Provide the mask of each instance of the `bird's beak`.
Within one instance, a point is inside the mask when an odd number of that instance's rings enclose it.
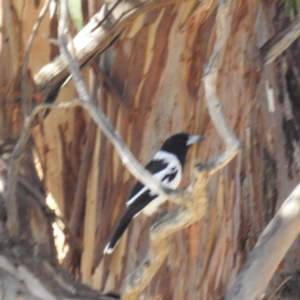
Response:
[[[200,136],[193,135],[189,136],[189,137],[187,141],[187,146],[188,146],[201,141],[205,139],[203,136]]]

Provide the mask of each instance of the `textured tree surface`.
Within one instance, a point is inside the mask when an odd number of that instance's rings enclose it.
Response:
[[[219,71],[218,92],[224,115],[229,126],[243,142],[244,147],[233,161],[215,175],[209,183],[207,212],[200,221],[169,237],[170,251],[164,263],[142,295],[147,299],[220,299],[225,295],[260,234],[283,202],[299,181],[300,157],[299,121],[300,115],[299,39],[271,64],[264,66],[258,49],[289,22],[282,14],[284,4],[280,1],[233,0],[230,9],[232,20],[229,41],[225,50],[223,65]],[[120,293],[124,278],[134,270],[145,257],[149,243],[149,229],[154,219],[139,215],[134,221],[111,256],[102,256],[103,250],[117,222],[125,208],[125,200],[135,180],[124,167],[112,145],[81,107],[54,108],[34,129],[23,160],[20,173],[48,204],[68,225],[69,232],[62,235],[54,224],[54,247],[50,224],[54,222],[40,206],[31,210],[32,196],[21,183],[17,193],[20,204],[20,216],[30,223],[21,229],[22,240],[29,248],[28,253],[43,260],[57,258],[60,265],[82,282],[97,290]],[[205,141],[191,149],[181,188],[187,187],[193,178],[192,166],[196,162],[206,162],[225,149],[208,115],[204,98],[203,71],[216,41],[216,17],[218,0],[185,0],[159,6],[140,15],[127,25],[116,42],[83,70],[84,77],[95,100],[119,132],[134,155],[143,165],[147,163],[166,138],[174,133],[183,131],[206,136]],[[6,177],[8,158],[23,126],[23,114],[20,101],[21,65],[24,53],[24,48],[44,1],[11,1],[9,6],[5,0],[2,4],[1,66],[0,79],[1,88],[0,133],[0,179]],[[40,91],[35,85],[42,68],[58,55],[58,48],[49,37],[57,38],[57,14],[49,15],[49,11],[44,18],[32,48],[29,61],[28,87],[37,103]],[[286,278],[293,277],[276,292],[284,299],[299,299],[297,292],[300,262],[299,237],[288,252],[269,285],[267,293],[272,293]],[[101,8],[101,1],[81,1],[85,23]],[[60,91],[56,102],[66,102],[78,97],[71,80]],[[76,32],[70,20],[70,35],[75,36]],[[175,208],[175,204],[167,203],[164,208],[170,210]],[[1,221],[1,229],[6,224]]]

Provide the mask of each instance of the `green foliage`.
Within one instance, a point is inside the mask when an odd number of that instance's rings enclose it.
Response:
[[[68,0],[68,4],[70,15],[75,26],[78,32],[79,31],[83,28],[83,20],[82,5],[81,0]]]
[[[296,8],[299,15],[300,9],[300,0],[295,0]]]

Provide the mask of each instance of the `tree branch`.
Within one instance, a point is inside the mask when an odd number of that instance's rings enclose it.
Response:
[[[193,193],[189,198],[188,206],[184,207],[168,212],[157,220],[151,228],[150,231],[150,237],[149,250],[147,255],[143,262],[125,279],[122,288],[122,300],[135,300],[140,292],[148,285],[164,261],[169,252],[169,245],[168,236],[187,227],[202,218],[206,211],[207,196],[203,190],[203,184],[199,185],[200,179],[194,187]]]
[[[78,106],[79,102],[75,99],[74,101],[65,103],[55,104],[42,104],[37,106],[28,117],[26,117],[24,121],[24,125],[19,139],[13,150],[10,160],[8,171],[8,184],[7,189],[5,193],[5,199],[8,218],[7,222],[9,231],[10,237],[14,238],[18,238],[19,232],[19,219],[18,214],[16,194],[18,173],[23,151],[30,135],[32,127],[36,121],[36,117],[39,112],[46,109],[51,109],[57,107],[67,107]]]
[[[196,173],[206,171],[211,176],[226,165],[235,157],[237,153],[242,147],[242,143],[228,126],[221,109],[221,105],[218,99],[217,86],[217,81],[218,75],[217,70],[221,67],[230,32],[233,14],[230,14],[230,10],[233,0],[220,0],[216,20],[216,41],[213,52],[205,69],[203,81],[204,81],[205,91],[205,97],[210,116],[219,135],[225,143],[226,149],[220,156],[204,164],[198,164],[195,168]]]
[[[226,295],[225,300],[250,300],[257,299],[263,293],[276,270],[278,265],[283,258],[289,248],[299,234],[300,226],[300,183],[285,201],[279,210],[260,236],[256,244],[242,268],[233,285]]]
[[[143,13],[151,9],[169,4],[178,2],[180,0],[130,0],[120,1],[116,0],[104,3],[99,12],[92,17],[89,22],[75,37],[72,42],[75,52],[75,57],[81,69],[88,64],[87,63],[99,56],[105,49],[111,45],[120,34],[126,26],[130,24],[133,20]],[[52,94],[56,95],[55,91],[59,88],[61,83],[69,76],[68,65],[63,55],[61,55],[42,68],[34,77],[37,88],[43,93],[45,101],[50,102],[54,101]]]
[[[106,136],[114,146],[117,151],[122,162],[134,177],[156,193],[169,197],[172,202],[180,205],[184,205],[184,201],[181,200],[181,197],[189,192],[185,191],[174,191],[171,189],[166,188],[160,185],[151,175],[135,158],[121,137],[104,113],[101,108],[96,105],[88,91],[88,89],[80,73],[80,68],[77,62],[73,58],[68,50],[67,37],[67,21],[68,13],[67,4],[63,4],[66,1],[62,1],[61,13],[62,13],[59,23],[59,38],[61,55],[65,58],[68,63],[68,66],[81,101],[81,106],[87,110],[94,121],[102,130]]]
[[[107,295],[104,295],[85,286],[76,282],[68,275],[61,270],[55,269],[51,264],[44,262],[37,262],[35,258],[30,258],[26,257],[24,263],[22,263],[23,257],[18,258],[9,253],[3,253],[3,248],[0,254],[0,271],[5,277],[18,282],[10,283],[12,288],[5,286],[6,287],[1,286],[2,296],[7,290],[11,293],[11,289],[15,289],[14,294],[16,295],[11,294],[4,299],[16,299],[20,297],[24,291],[26,299],[37,300],[67,300],[71,299],[76,300],[115,300],[120,298]],[[16,289],[16,285],[20,287],[20,289]],[[3,278],[1,278],[1,283],[3,282]]]
[[[280,55],[299,37],[300,33],[300,18],[299,16],[290,24],[291,25],[277,34],[272,38],[265,43],[260,49],[261,56],[262,62],[265,65],[272,63],[276,58]]]

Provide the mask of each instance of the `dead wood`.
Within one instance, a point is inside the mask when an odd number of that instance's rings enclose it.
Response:
[[[299,37],[300,33],[300,17],[297,17],[292,23],[291,25],[277,34],[263,45],[260,50],[262,61],[263,64],[266,65],[271,63],[281,54]]]
[[[135,18],[149,10],[160,6],[164,6],[171,3],[178,2],[178,0],[154,0],[142,1],[129,0],[125,1],[119,1],[105,2],[98,13],[93,16],[88,23],[75,37],[72,41],[72,45],[69,45],[71,49],[75,49],[73,54],[81,69],[97,57],[118,38],[124,28],[132,22]],[[47,65],[42,68],[34,77],[35,83],[38,90],[43,93],[44,102],[54,102],[57,95],[58,91],[63,83],[69,75],[68,66],[64,58],[60,55]]]

